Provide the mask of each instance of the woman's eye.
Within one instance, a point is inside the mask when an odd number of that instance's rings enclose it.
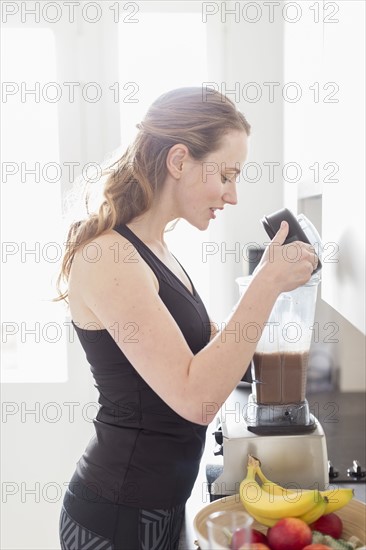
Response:
[[[227,176],[221,175],[222,183],[226,183],[230,181],[228,178],[225,177]]]

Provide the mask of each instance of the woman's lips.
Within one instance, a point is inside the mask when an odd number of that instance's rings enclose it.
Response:
[[[223,208],[221,207],[212,207],[210,208],[211,214],[211,218],[213,219],[217,218],[216,217],[215,211],[218,210],[223,210]]]

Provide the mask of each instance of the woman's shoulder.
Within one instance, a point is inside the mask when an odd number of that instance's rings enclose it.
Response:
[[[87,285],[90,281],[98,284],[101,280],[113,280],[113,278],[121,278],[126,281],[133,279],[138,275],[147,276],[152,277],[155,283],[157,282],[155,275],[140,255],[137,247],[125,236],[114,230],[110,230],[86,242],[77,250],[73,259],[72,270],[79,280],[83,280]]]
[[[117,231],[112,229],[101,234],[87,241],[79,247],[75,254],[73,261],[73,265],[80,269],[90,268],[91,265],[100,264],[107,265],[111,268],[117,268],[120,264],[128,263],[128,259],[133,253],[137,252],[136,248],[132,242],[126,237]]]
[[[152,281],[157,292],[160,287],[156,277],[139,255],[135,247],[127,238],[115,231],[111,230],[88,241],[77,250],[72,263],[68,282],[71,317],[83,322],[87,318],[91,320],[95,314],[92,311],[93,296],[102,292],[106,302],[116,298],[116,289],[119,285],[132,288],[137,280]]]

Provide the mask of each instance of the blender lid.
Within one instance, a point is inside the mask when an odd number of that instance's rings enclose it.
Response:
[[[321,259],[322,244],[319,234],[314,226],[306,216],[300,213],[297,217],[288,209],[284,208],[262,218],[261,221],[269,237],[272,239],[279,229],[282,221],[287,221],[289,225],[289,232],[284,244],[288,244],[295,241],[301,241],[312,245],[319,258],[318,265],[313,274],[317,273],[322,268]]]
[[[321,238],[317,230],[310,220],[302,213],[297,215],[297,220],[299,223],[310,243],[315,249],[316,253],[318,256],[320,260],[322,256],[322,243]]]

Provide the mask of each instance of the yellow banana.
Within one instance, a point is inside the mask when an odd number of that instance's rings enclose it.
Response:
[[[317,504],[308,512],[302,515],[297,517],[297,519],[300,519],[309,525],[314,522],[321,517],[324,513],[325,508],[327,503],[324,499]],[[273,527],[281,518],[276,518],[276,519],[264,517],[257,514],[251,514],[254,519],[261,524],[269,527]]]
[[[353,498],[354,494],[353,489],[345,488],[337,488],[321,491],[320,490],[320,495],[327,501],[323,515],[333,512],[342,508]],[[266,477],[261,470],[259,460],[256,472],[262,483],[262,489],[272,495],[288,495],[292,493],[296,493],[310,491],[307,489],[294,489],[283,487],[273,482]]]
[[[327,503],[326,499],[323,499],[317,503],[316,506],[306,513],[298,517],[298,519],[300,519],[305,522],[305,523],[310,524],[314,522],[319,519],[322,515],[324,515],[327,504]]]
[[[309,490],[300,494],[274,495],[270,494],[266,491],[262,490],[261,486],[256,482],[255,478],[258,462],[255,458],[249,455],[248,461],[247,474],[246,478],[240,483],[240,498],[244,506],[251,515],[271,519],[280,519],[284,517],[297,517],[305,514],[315,507],[321,498],[319,491],[315,490]]]
[[[325,500],[321,500],[308,512],[302,515],[297,517],[309,525],[314,522],[321,517],[324,513],[327,504]],[[274,526],[280,518],[275,519],[262,516],[256,514],[251,516],[258,522],[269,527]]]
[[[354,493],[353,489],[347,488],[338,488],[322,492],[320,493],[324,496],[326,496],[328,501],[325,509],[324,514],[329,514],[340,509],[346,505],[353,497]]]
[[[256,459],[258,463],[256,467],[256,473],[260,479],[262,483],[262,487],[263,489],[271,494],[276,495],[283,495],[283,491],[287,489],[273,482],[267,478],[264,474],[261,469],[259,460],[257,459]]]

